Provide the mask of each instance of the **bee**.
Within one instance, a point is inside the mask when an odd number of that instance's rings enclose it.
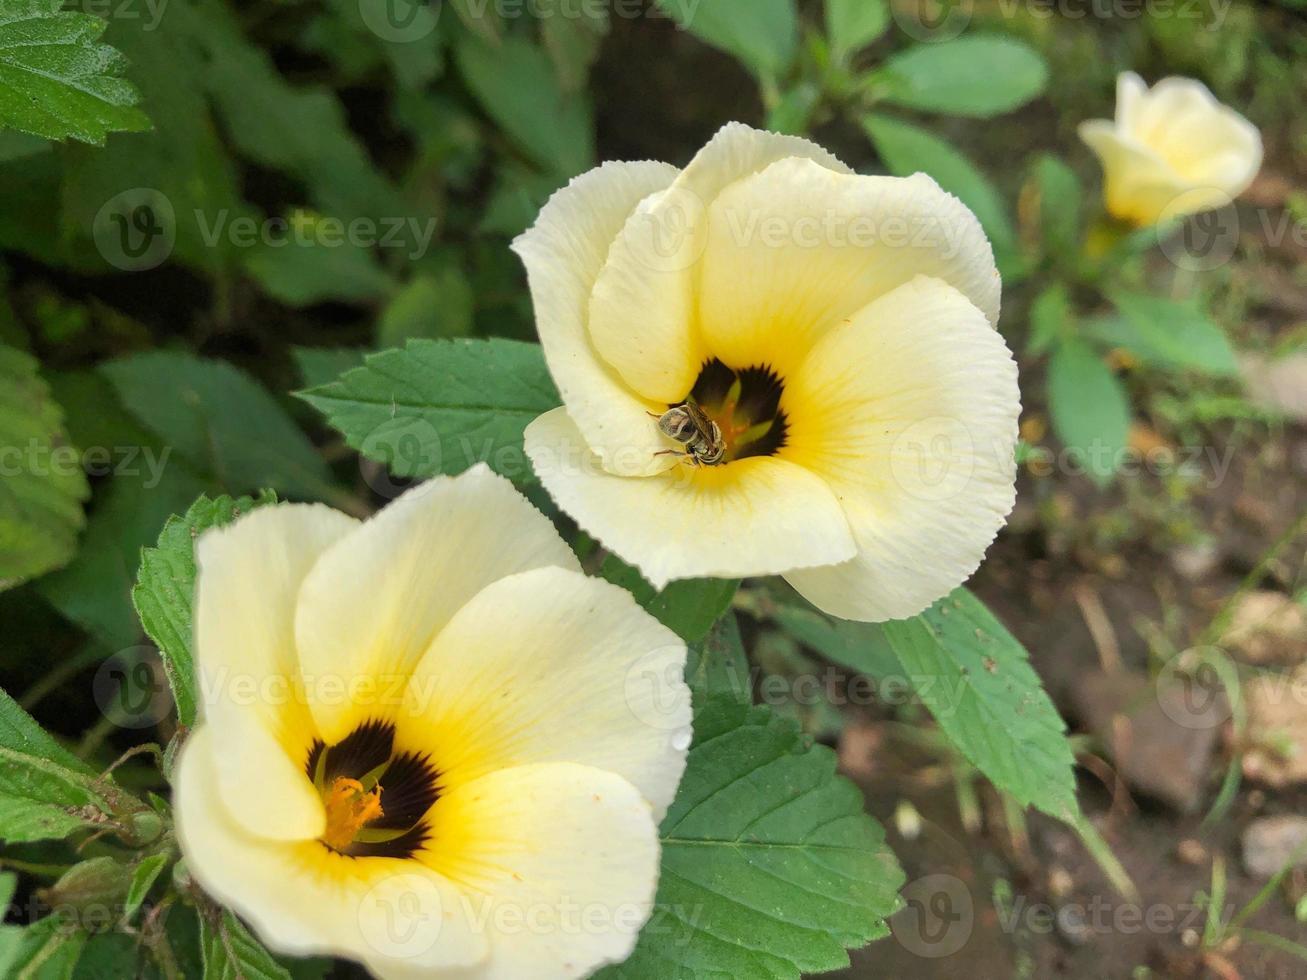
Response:
[[[668,437],[685,446],[684,453],[677,450],[666,450],[656,455],[677,454],[687,457],[697,465],[713,465],[722,462],[726,449],[720,425],[706,416],[700,408],[690,400],[679,405],[673,406],[660,416],[655,416],[659,430]]]

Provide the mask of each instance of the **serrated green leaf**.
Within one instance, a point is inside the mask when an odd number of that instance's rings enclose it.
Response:
[[[999,35],[969,35],[951,41],[915,45],[891,57],[870,78],[873,89],[884,101],[913,109],[984,118],[1014,110],[1042,93],[1047,83],[1048,69],[1043,57],[1028,45],[1013,38]]]
[[[142,549],[137,583],[132,590],[132,601],[146,632],[158,647],[177,708],[180,723],[191,727],[196,721],[198,692],[192,649],[192,607],[196,570],[194,542],[204,531],[230,523],[252,509],[275,501],[274,495],[266,494],[256,499],[200,496],[182,515],[169,517],[155,547]]]
[[[726,579],[697,579],[674,581],[661,591],[657,590],[641,576],[638,570],[610,554],[605,559],[599,571],[600,576],[632,593],[636,600],[658,619],[688,642],[693,643],[703,639],[712,626],[729,607],[740,580]]]
[[[62,747],[47,733],[4,691],[0,689],[0,841],[14,843],[63,838],[80,829],[96,825],[98,816],[108,807],[93,782],[95,776],[87,766]]]
[[[1197,371],[1214,376],[1232,376],[1238,374],[1238,363],[1234,350],[1222,329],[1193,302],[1178,302],[1164,297],[1116,291],[1110,297],[1124,319],[1108,318],[1095,321],[1097,339],[1124,348],[1144,362],[1166,368]]]
[[[863,118],[863,125],[890,172],[897,176],[908,176],[917,172],[924,172],[936,180],[943,189],[955,195],[974,213],[993,243],[996,254],[1000,257],[1013,255],[1017,248],[1017,237],[1007,206],[993,184],[965,157],[944,140],[923,129],[891,117],[873,114]]]
[[[291,976],[253,936],[232,913],[224,909],[201,915],[201,945],[203,953],[203,980],[291,980]]]
[[[546,53],[525,39],[508,36],[495,46],[476,36],[465,35],[454,50],[461,75],[485,112],[535,163],[557,177],[565,180],[592,167],[594,158],[593,117],[587,92],[564,92]]]
[[[709,44],[730,54],[761,78],[773,79],[782,73],[794,59],[798,43],[798,21],[794,0],[713,0],[709,3],[698,0],[656,0],[658,7],[682,27]]]
[[[839,62],[845,62],[853,54],[881,36],[889,26],[890,14],[887,0],[825,0],[826,27],[833,58]]]
[[[163,351],[139,354],[106,363],[99,369],[112,383],[123,405],[144,425],[154,432],[197,472],[211,477],[229,492],[239,493],[268,488],[293,498],[318,499],[331,493],[331,474],[316,450],[274,398],[248,374],[225,362],[203,359],[187,353]]]
[[[916,691],[954,746],[1001,790],[1011,795],[1023,806],[1032,806],[1060,820],[1073,821],[1078,815],[1071,748],[1065,735],[1065,724],[1045,692],[1024,648],[972,593],[960,588],[915,618],[883,624],[884,633]]]
[[[63,426],[63,413],[37,372],[37,362],[22,352],[0,344],[0,467],[5,475],[0,484],[0,590],[67,564],[76,550],[78,534],[86,522],[81,504],[90,494],[78,451],[69,445]]]
[[[415,340],[403,348],[368,355],[363,366],[349,372],[335,382],[302,392],[300,396],[324,413],[331,425],[344,435],[347,443],[365,456],[386,464],[394,475],[407,478],[459,473],[477,462],[486,462],[496,471],[519,481],[530,479],[531,470],[522,448],[522,432],[531,421],[560,403],[539,345],[499,339],[483,340]]]
[[[767,709],[743,709],[735,725],[703,738],[696,713],[696,739],[678,795],[661,827],[662,868],[655,910],[629,961],[598,973],[602,980],[694,980],[704,977],[747,977],[753,980],[793,980],[803,974],[847,966],[847,950],[886,935],[885,918],[896,910],[903,876],[876,822],[863,812],[862,792],[835,772],[835,753],[823,746],[806,747],[796,726],[771,716]],[[708,699],[710,710],[729,698]]]
[[[1055,433],[1067,448],[1075,452],[1077,460],[1091,478],[1101,486],[1108,484],[1123,461],[1130,423],[1130,406],[1125,388],[1099,354],[1079,337],[1071,337],[1060,344],[1051,356],[1048,372],[1048,393],[1050,414]]]
[[[339,219],[298,212],[287,219],[288,227],[294,225],[298,230],[288,238],[277,238],[259,242],[242,254],[243,266],[273,298],[292,306],[305,306],[322,302],[365,302],[383,298],[394,286],[393,278],[379,265],[370,249],[351,243],[344,235],[345,225]]]
[[[139,97],[134,87],[121,76],[126,60],[114,49],[97,41],[107,26],[102,19],[87,14],[61,10],[61,0],[0,0],[0,124],[32,135],[61,140],[69,138],[101,145],[109,132],[148,130],[150,120],[135,106]]]

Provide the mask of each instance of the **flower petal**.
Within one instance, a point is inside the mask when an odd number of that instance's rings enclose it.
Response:
[[[659,871],[658,832],[647,802],[631,784],[611,773],[575,764],[549,763],[499,770],[441,797],[432,810],[433,842],[417,857],[475,898],[469,917],[484,924],[491,950],[485,963],[459,976],[464,980],[559,980],[586,977],[602,965],[626,959],[651,912]]]
[[[646,413],[659,408],[658,404],[641,402],[595,354],[587,329],[591,291],[613,243],[627,219],[643,199],[669,186],[679,171],[661,163],[607,163],[574,179],[567,187],[554,194],[539,215],[534,226],[515,240],[512,247],[526,265],[539,336],[551,373],[566,406],[592,447],[610,466],[631,468],[640,472],[655,471],[666,464],[652,457],[664,444]]]
[[[1113,124],[1105,120],[1090,120],[1080,124],[1077,131],[1081,138],[1099,158],[1104,172],[1104,198],[1108,211],[1116,217],[1142,226],[1155,223],[1177,198],[1190,189],[1158,154],[1131,138],[1123,136]],[[1219,191],[1213,204],[1221,204]]]
[[[596,349],[634,391],[649,399],[669,405],[685,399],[709,353],[697,333],[694,296],[695,269],[707,242],[707,216],[710,205],[730,184],[761,171],[780,159],[799,158],[841,174],[850,171],[826,150],[804,139],[757,130],[736,122],[723,127],[696,156],[668,189],[645,199],[626,220],[594,285],[588,328]]]
[[[489,948],[485,938],[463,915],[466,904],[457,887],[418,861],[383,858],[350,858],[335,854],[315,840],[275,841],[250,836],[234,819],[226,797],[218,793],[217,762],[226,751],[225,734],[204,723],[189,736],[176,765],[176,827],[189,870],[209,894],[245,917],[268,946],[291,955],[331,954],[362,960],[380,974],[389,961],[427,970],[470,966],[483,960]],[[257,812],[262,801],[251,794],[246,805]]]
[[[321,553],[358,527],[355,519],[320,505],[279,504],[258,508],[228,526],[207,531],[197,542],[197,581],[194,619],[196,667],[203,695],[202,714],[228,734],[227,748],[218,761],[223,792],[233,799],[246,799],[252,793],[260,800],[258,809],[238,808],[233,812],[253,833],[287,839],[316,836],[322,832],[324,816],[320,799],[303,778],[303,766],[315,729],[296,691],[299,675],[294,638],[295,602],[301,583]]]
[[[876,621],[912,616],[963,582],[977,566],[1014,503],[1015,455],[1019,401],[1016,366],[1001,337],[968,298],[941,280],[919,277],[874,302],[821,340],[786,389],[783,404],[791,419],[790,439],[780,454],[821,475],[840,497],[858,545],[858,557],[842,564],[790,572],[786,579],[819,608],[843,618]]]
[[[614,585],[562,568],[541,568],[505,578],[486,587],[452,618],[414,671],[398,729],[401,746],[432,754],[445,786],[458,786],[494,770],[538,762],[574,762],[617,773],[640,789],[659,819],[671,802],[682,775],[691,734],[690,692],[683,679],[686,645]]]
[[[388,692],[399,689],[436,634],[463,604],[488,584],[514,572],[550,565],[578,568],[575,557],[549,521],[505,480],[480,464],[457,477],[439,477],[403,495],[324,553],[303,582],[295,620],[295,633],[311,709],[325,743],[333,744],[371,717],[383,714]]]
[[[658,589],[674,579],[710,576],[721,577],[774,574],[800,567],[843,561],[854,554],[853,541],[836,497],[820,478],[798,466],[775,457],[750,457],[721,466],[697,467],[685,463],[655,477],[621,477],[605,472],[586,447],[579,431],[563,410],[554,410],[536,419],[525,431],[526,450],[540,479],[562,509],[613,552],[634,565]]]
[[[708,244],[703,263],[700,306],[701,325],[708,347],[731,368],[767,364],[784,376],[797,369],[806,351],[827,331],[872,301],[919,274],[935,276],[959,289],[994,323],[998,317],[1000,281],[989,242],[972,212],[923,174],[905,178],[837,174],[808,160],[786,159],[727,189],[710,207]]]

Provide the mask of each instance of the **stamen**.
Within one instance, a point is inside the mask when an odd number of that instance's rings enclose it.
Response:
[[[352,843],[367,824],[383,816],[383,811],[380,799],[380,787],[376,786],[370,791],[358,780],[346,777],[337,777],[332,783],[324,801],[327,820],[326,830],[322,838],[323,843],[337,851],[343,851]]]

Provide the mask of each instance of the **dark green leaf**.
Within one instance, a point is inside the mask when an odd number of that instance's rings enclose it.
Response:
[[[479,340],[412,341],[404,348],[368,355],[363,366],[349,372],[335,382],[305,391],[300,396],[324,413],[331,424],[345,436],[347,443],[369,458],[385,463],[393,474],[407,478],[459,473],[477,462],[486,462],[494,470],[517,480],[529,480],[531,472],[522,447],[522,432],[532,420],[560,403],[539,345],[499,339]]]
[[[123,918],[128,921],[142,905],[158,877],[169,864],[171,859],[167,853],[158,853],[143,858],[133,869],[129,887],[124,901]]]
[[[1129,399],[1123,385],[1097,352],[1081,339],[1073,337],[1063,342],[1053,353],[1048,368],[1048,399],[1054,431],[1066,447],[1073,452],[1090,477],[1101,486],[1109,482],[1123,461],[1123,452],[1127,444],[1130,421]]]
[[[291,350],[302,382],[306,387],[314,387],[332,382],[345,372],[362,365],[367,351],[361,348],[326,348],[296,347]]]
[[[916,618],[883,624],[884,633],[914,688],[956,748],[997,786],[1024,806],[1032,805],[1051,816],[1070,822],[1078,816],[1071,749],[1065,734],[1065,726],[1028,661],[1028,653],[976,597],[961,588]]]
[[[898,661],[886,639],[881,625],[841,620],[824,614],[812,608],[796,604],[784,604],[777,607],[774,614],[775,621],[792,637],[833,662],[849,667],[871,678],[884,678],[898,673]]]
[[[592,112],[586,93],[563,91],[547,56],[540,48],[521,38],[507,37],[496,47],[470,34],[460,40],[455,52],[461,74],[483,109],[539,166],[565,180],[586,170],[593,165],[594,153]]]
[[[107,363],[100,369],[112,382],[124,406],[198,472],[210,475],[230,492],[244,492],[267,488],[293,498],[318,499],[331,493],[331,474],[315,449],[272,396],[247,374],[227,363],[199,358],[189,354],[159,351],[135,355]]]
[[[132,601],[146,632],[158,647],[176,704],[180,723],[191,727],[196,721],[198,690],[191,647],[192,631],[192,605],[196,572],[194,541],[206,530],[228,524],[258,506],[274,502],[271,494],[256,499],[200,496],[181,516],[169,516],[156,547],[142,549],[138,578],[132,592]]]
[[[798,42],[798,20],[793,0],[656,0],[658,6],[682,27],[706,42],[736,57],[761,78],[772,79],[784,72],[795,56]]]
[[[38,365],[29,355],[0,344],[0,467],[4,477],[0,484],[0,590],[68,563],[76,549],[78,535],[85,522],[82,504],[90,493],[78,451],[70,445],[63,429],[63,414],[37,372]]]
[[[378,321],[376,336],[377,348],[398,347],[410,339],[426,338],[433,339],[465,336],[472,332],[474,300],[469,284],[457,270],[450,268],[435,274],[420,275],[408,283],[391,298]]]
[[[77,926],[73,919],[54,913],[22,929],[6,927],[0,937],[0,968],[4,968],[3,975],[14,980],[71,980],[89,935]]]
[[[102,19],[83,13],[61,10],[61,0],[6,0],[0,4],[0,125],[38,136],[60,140],[68,138],[101,145],[109,132],[148,130],[149,120],[135,105],[139,97],[132,85],[120,77],[126,60],[111,47],[97,42],[106,25]]]
[[[917,45],[891,57],[871,78],[874,89],[885,101],[909,108],[975,117],[988,117],[1014,110],[1043,92],[1049,72],[1041,55],[1023,42],[1001,35],[969,35],[955,40]]]

